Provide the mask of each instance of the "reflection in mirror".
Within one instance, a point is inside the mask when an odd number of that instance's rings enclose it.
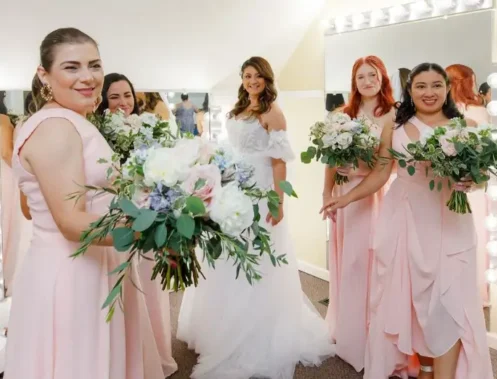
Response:
[[[171,109],[180,130],[184,133],[186,132],[205,137],[211,139],[209,105],[209,95],[206,93],[185,93],[170,91],[165,93]]]
[[[394,101],[402,101],[402,92],[406,85],[408,75],[415,66],[424,62],[433,62],[439,64],[448,71],[453,87],[453,98],[461,112],[478,123],[489,123],[491,120],[485,108],[493,95],[486,81],[488,75],[497,70],[492,61],[493,9],[476,12],[471,12],[452,17],[436,18],[347,32],[339,34],[329,33],[325,38],[325,69],[326,113],[335,109],[337,96],[342,93],[346,104],[350,90],[352,66],[358,58],[374,54],[385,63],[392,86]],[[478,290],[484,305],[488,332],[497,333],[497,284],[488,285],[485,272],[493,263],[488,255],[487,246],[490,237],[486,229],[486,218],[489,214],[487,201],[484,191],[476,191],[469,194],[478,241],[477,254]],[[333,241],[330,228],[327,233],[328,246]],[[329,253],[327,252],[327,262],[329,262]],[[464,92],[466,96],[457,96]]]

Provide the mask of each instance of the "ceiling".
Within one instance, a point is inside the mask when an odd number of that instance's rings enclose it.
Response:
[[[69,26],[80,28],[98,41],[106,72],[121,72],[128,76],[139,90],[172,90],[205,91],[230,85],[240,79],[236,76],[243,61],[253,55],[265,55],[277,70],[283,66],[296,47],[311,23],[322,13],[330,1],[320,0],[154,0],[126,5],[125,0],[90,0],[72,3],[60,0],[7,0],[6,4],[2,1],[2,11],[9,16],[3,18],[0,24],[0,33],[3,37],[0,46],[0,89],[25,89],[29,87],[38,62],[38,50],[40,42],[47,33],[57,28]]]

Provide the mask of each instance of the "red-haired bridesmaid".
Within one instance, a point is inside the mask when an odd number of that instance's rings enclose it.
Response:
[[[336,345],[337,355],[353,366],[355,370],[360,371],[364,368],[364,358],[367,334],[368,314],[369,280],[371,268],[370,238],[372,233],[377,207],[384,193],[379,192],[339,210],[333,220],[330,232],[329,270],[330,276],[330,301],[327,317],[331,336]],[[377,56],[367,56],[356,61],[352,69],[351,92],[348,104],[341,110],[352,118],[367,117],[382,129],[386,122],[394,120],[395,114],[393,92],[385,65]],[[344,195],[360,183],[371,170],[362,161],[358,169],[351,169],[346,167],[338,168],[339,173],[348,175],[349,182],[335,186],[334,176],[336,169],[326,168],[323,201],[325,202],[333,196]]]
[[[474,71],[470,67],[460,64],[454,64],[447,67],[446,71],[449,76],[451,84],[451,95],[459,111],[463,114],[466,119],[470,119],[474,121],[479,125],[486,125],[491,123],[491,118],[481,99],[475,91],[476,83],[476,79]],[[488,283],[486,282],[485,273],[489,266],[488,256],[486,246],[488,242],[489,238],[485,225],[485,219],[488,215],[488,205],[485,191],[475,191],[468,194],[470,202],[477,235],[477,254],[476,263],[478,286],[483,304],[489,306],[489,296]]]

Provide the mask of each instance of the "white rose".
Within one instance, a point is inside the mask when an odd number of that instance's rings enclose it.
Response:
[[[153,127],[154,126],[158,123],[159,120],[157,116],[154,114],[147,112],[145,112],[138,116],[141,120],[141,123],[147,124]]]
[[[323,136],[322,140],[323,144],[323,147],[326,148],[334,145],[336,141],[337,137],[337,134],[335,133],[331,133]]]
[[[351,144],[353,140],[353,135],[349,132],[344,132],[340,134],[339,134],[337,138],[336,137],[336,142],[341,149],[345,149],[348,148]]]
[[[210,205],[210,218],[215,222],[219,224],[222,231],[230,236],[237,237],[246,229],[252,225],[254,217],[253,204],[251,198],[244,194],[238,187],[237,183],[232,183],[220,188],[216,193]]]
[[[131,115],[126,118],[127,125],[128,123],[135,133],[139,131],[142,126],[142,121],[138,115],[134,114]]]
[[[188,174],[188,169],[185,163],[181,158],[177,156],[177,152],[172,148],[158,148],[150,151],[146,160],[143,166],[144,176],[144,183],[148,186],[153,186],[154,184],[161,183],[168,187],[174,186],[175,185]]]
[[[454,143],[449,141],[449,139],[452,139],[445,136],[440,136],[439,141],[441,145],[442,150],[446,156],[453,156],[457,155],[457,152]]]
[[[424,129],[420,136],[419,142],[420,140],[420,142],[423,146],[426,145],[428,139],[430,139],[434,134],[434,129],[430,128],[425,128],[427,129]]]
[[[198,136],[193,138],[183,138],[179,140],[176,144],[173,149],[174,149],[176,154],[176,159],[181,160],[185,163],[186,166],[192,166],[199,158],[202,141]]]
[[[115,113],[111,113],[110,115],[109,126],[114,130],[118,130],[124,126],[125,119],[124,114],[122,111],[118,111]]]

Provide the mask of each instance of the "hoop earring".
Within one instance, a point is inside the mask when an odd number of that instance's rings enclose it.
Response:
[[[53,100],[53,92],[51,86],[47,84],[44,84],[40,91],[40,94],[44,101],[49,102]]]

